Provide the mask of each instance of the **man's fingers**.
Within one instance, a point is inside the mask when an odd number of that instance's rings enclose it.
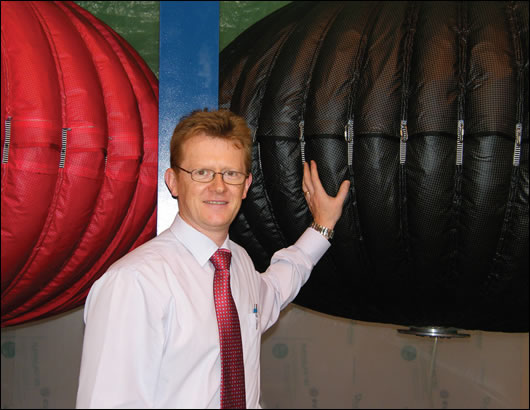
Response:
[[[336,197],[341,203],[344,203],[345,200],[349,190],[350,185],[350,181],[348,180],[344,180],[341,185],[339,189],[338,193]]]
[[[311,171],[308,162],[304,162],[304,170],[303,183],[302,187],[303,187],[304,194],[309,191],[309,192],[313,192],[314,188],[313,190]]]
[[[317,190],[320,192],[325,192],[324,188],[320,180],[316,163],[316,161],[312,160],[311,161],[311,170],[310,174],[311,178],[312,188]]]
[[[320,180],[318,173],[317,165],[315,161],[311,159],[310,163],[304,162],[304,172],[302,188],[304,195],[307,199],[308,192],[315,194],[315,189],[326,194],[328,196]],[[349,190],[350,182],[349,180],[344,180],[341,185],[337,194],[335,198],[343,203],[345,200]]]

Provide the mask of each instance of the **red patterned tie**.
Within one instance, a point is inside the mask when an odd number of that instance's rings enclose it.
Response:
[[[220,338],[221,370],[221,409],[234,408],[246,409],[245,383],[242,346],[240,326],[237,310],[231,294],[230,283],[230,268],[231,252],[227,249],[219,248],[210,259],[215,268],[214,281],[214,298]]]

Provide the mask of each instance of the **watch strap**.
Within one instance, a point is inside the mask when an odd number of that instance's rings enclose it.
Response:
[[[329,240],[333,238],[334,234],[334,230],[321,225],[313,221],[310,226],[310,227],[314,229],[321,234],[327,239]]]

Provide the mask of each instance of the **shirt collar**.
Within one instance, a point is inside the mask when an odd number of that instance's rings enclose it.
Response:
[[[218,248],[215,242],[208,237],[191,226],[182,219],[178,213],[170,228],[171,231],[184,246],[184,247],[188,249],[200,265],[204,267],[214,253]],[[221,247],[222,248],[231,249],[228,234]]]

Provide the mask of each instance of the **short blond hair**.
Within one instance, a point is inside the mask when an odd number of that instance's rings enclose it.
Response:
[[[187,140],[197,135],[206,135],[210,137],[225,139],[233,142],[236,147],[244,150],[245,156],[245,172],[249,173],[251,168],[251,157],[252,141],[251,132],[244,118],[224,109],[214,111],[210,111],[206,108],[202,110],[196,110],[181,118],[173,133],[170,144],[170,165],[175,171],[183,159],[182,147]]]

